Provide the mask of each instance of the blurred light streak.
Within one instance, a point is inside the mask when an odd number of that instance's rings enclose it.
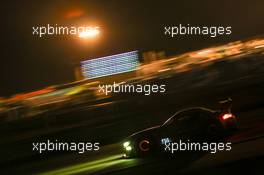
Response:
[[[42,175],[58,175],[75,174],[87,172],[93,172],[101,170],[111,166],[123,163],[132,163],[136,160],[132,159],[121,159],[123,155],[124,154],[119,154],[117,155],[113,155],[108,157],[93,161],[91,161],[87,163],[83,163],[65,168],[48,172],[41,174]]]
[[[171,70],[171,68],[168,68],[160,70],[157,72],[163,72]]]
[[[264,46],[264,45],[258,45],[260,46],[255,46],[256,50],[258,48],[263,48]]]
[[[201,51],[196,54],[200,55],[205,54],[212,52],[212,50],[204,50],[206,51]]]

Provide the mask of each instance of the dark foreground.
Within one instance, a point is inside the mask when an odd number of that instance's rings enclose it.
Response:
[[[254,174],[263,174],[264,150],[264,140],[263,136],[264,130],[264,99],[264,72],[258,68],[237,71],[232,63],[228,63],[229,68],[219,64],[180,76],[175,76],[153,81],[159,84],[166,84],[168,93],[148,96],[136,95],[125,95],[98,102],[98,104],[79,106],[71,110],[65,109],[36,117],[11,123],[7,125],[1,125],[1,141],[0,145],[1,165],[0,174],[126,174],[239,174],[243,173]],[[213,154],[206,154],[185,152],[170,156],[157,156],[146,159],[122,159],[122,153],[120,149],[120,142],[127,136],[136,131],[161,123],[176,111],[186,107],[199,106],[218,108],[217,102],[227,97],[231,97],[234,102],[233,113],[237,115],[240,125],[240,130],[226,140],[232,142],[232,151],[220,152]],[[75,142],[82,141],[91,142],[98,141],[101,145],[99,152],[88,152],[83,154],[62,152],[41,154],[32,151],[32,142],[48,140],[46,139]]]

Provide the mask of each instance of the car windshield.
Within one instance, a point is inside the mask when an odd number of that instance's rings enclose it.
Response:
[[[179,114],[183,112],[184,111],[179,111],[177,112],[164,122],[161,126],[164,127],[162,126],[167,126],[171,124],[177,117],[178,119]]]
[[[167,126],[171,124],[172,122],[173,124],[173,121],[179,118],[181,118],[181,115],[182,117],[184,113],[189,112],[195,110],[195,111],[200,110],[202,109],[200,108],[190,108],[192,109],[188,108],[190,109],[184,109],[177,112],[164,122],[161,126],[164,127],[162,126]],[[202,108],[203,110],[207,110],[208,109]]]

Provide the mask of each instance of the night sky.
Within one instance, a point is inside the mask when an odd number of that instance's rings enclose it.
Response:
[[[264,0],[224,0],[220,1],[214,0],[186,0],[182,1],[174,0],[95,0],[53,0],[45,1],[25,0],[23,1],[1,1],[1,35],[0,96],[9,96],[16,93],[35,90],[52,85],[57,84],[70,82],[74,80],[73,67],[82,59],[92,57],[96,57],[119,53],[132,50],[147,51],[153,50],[160,51],[164,50],[167,55],[172,55],[209,46],[215,44],[225,43],[253,36],[264,34]],[[71,26],[90,25],[96,25],[100,27],[101,32],[98,38],[90,41],[85,41],[75,36],[66,35],[60,36],[45,36],[41,38],[32,34],[32,26],[47,26],[47,24],[55,25],[55,24]],[[212,26],[232,26],[232,34],[228,36],[223,36],[212,38],[205,36],[179,36],[172,38],[164,35],[164,26],[181,24]]]

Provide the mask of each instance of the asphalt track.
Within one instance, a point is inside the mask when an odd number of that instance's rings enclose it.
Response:
[[[226,141],[232,141],[232,151],[222,151],[215,154],[207,153],[205,154],[181,153],[176,156],[155,156],[144,159],[124,159],[121,151],[120,150],[120,143],[103,146],[99,152],[92,152],[81,155],[65,155],[52,157],[48,159],[39,160],[35,162],[31,161],[17,166],[11,169],[8,169],[0,174],[32,174],[53,175],[76,174],[157,174],[173,174],[174,172],[178,174],[190,174],[200,172],[204,172],[208,171],[208,174],[217,173],[211,169],[217,168],[222,170],[221,172],[226,171],[226,174],[230,174],[233,170],[231,172],[230,168],[226,168],[236,162],[244,160],[248,162],[253,161],[257,161],[257,163],[263,162],[264,150],[264,127],[259,122],[249,128],[245,127],[241,128],[236,134],[226,139]],[[241,172],[247,170],[253,172],[247,167],[239,167],[241,166],[233,168]],[[255,164],[255,173],[259,173],[262,167]]]
[[[165,172],[169,173],[176,172],[186,174],[203,169],[207,169],[221,165],[231,163],[240,160],[242,160],[264,156],[264,135],[256,135],[260,133],[264,133],[264,127],[259,131],[247,131],[241,132],[235,135],[227,140],[232,142],[232,150],[229,152],[221,152],[214,154],[209,153],[201,155],[186,154],[178,155],[175,157],[153,157],[145,159],[123,159],[122,154],[118,154],[119,145],[113,145],[107,147],[103,148],[102,152],[107,156],[95,161],[89,161],[71,166],[46,172],[42,175],[69,174],[79,174],[77,173],[86,174],[134,174],[138,173],[151,174],[161,174]],[[109,147],[111,147],[110,151]]]
[[[1,174],[41,174],[45,175],[66,174],[142,174],[173,174],[175,171],[178,174],[189,174],[203,172],[209,172],[207,174],[216,173],[212,170],[216,167],[229,174],[235,170],[230,170],[229,166],[239,161],[254,162],[254,161],[258,162],[253,164],[258,166],[254,169],[256,174],[263,171],[258,164],[259,162],[263,162],[264,149],[264,120],[262,116],[264,109],[257,109],[252,111],[241,113],[240,126],[239,131],[225,140],[226,141],[232,141],[232,151],[218,152],[215,154],[195,154],[186,152],[170,156],[155,156],[144,159],[124,159],[120,147],[121,143],[118,143],[102,146],[98,152],[89,152],[82,154],[61,154],[53,156],[41,155],[36,159],[28,159],[20,161],[12,166],[8,165],[4,168],[2,168]],[[253,171],[244,166],[236,166],[237,171],[246,171],[242,168],[252,172]]]

